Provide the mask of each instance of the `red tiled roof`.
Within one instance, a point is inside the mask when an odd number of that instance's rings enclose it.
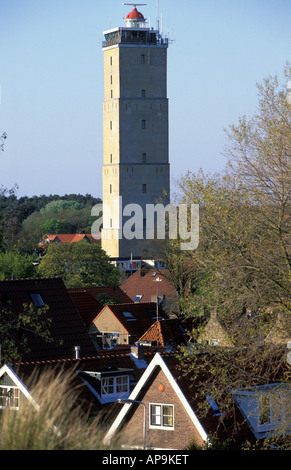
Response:
[[[176,298],[176,292],[174,288],[167,278],[168,270],[163,270],[163,273],[158,272],[151,268],[149,271],[145,273],[141,270],[137,271],[124,282],[121,286],[122,290],[133,300],[136,295],[142,295],[141,302],[149,302],[153,301],[153,297],[157,297],[157,292],[159,296],[164,296],[168,299],[172,299]]]
[[[94,235],[90,234],[47,234],[43,236],[43,241],[38,245],[41,246],[45,246],[49,243],[53,242],[58,241],[63,244],[66,243],[74,243],[82,240],[86,240],[90,242],[91,243],[99,243],[102,235],[98,234]]]
[[[45,315],[52,320],[49,330],[54,341],[51,344],[46,342],[38,336],[32,333],[26,333],[29,343],[30,352],[26,352],[21,354],[22,360],[48,360],[73,357],[74,351],[74,346],[80,346],[82,354],[87,355],[95,354],[96,350],[90,338],[84,323],[71,298],[61,278],[41,278],[39,279],[24,279],[0,281],[0,305],[8,305],[16,315],[23,310],[23,303],[32,304],[32,299],[29,292],[38,292],[44,303],[50,308]],[[11,306],[7,303],[11,300]]]
[[[175,343],[176,345],[185,344],[188,337],[180,320],[178,319],[173,319],[168,319],[158,320],[140,337],[139,341],[144,341],[157,342],[157,344],[164,347],[171,342]]]

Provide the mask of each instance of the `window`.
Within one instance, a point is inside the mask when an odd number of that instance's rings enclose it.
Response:
[[[146,153],[142,153],[142,163],[146,163],[147,157]]]
[[[142,184],[142,192],[145,193],[147,192],[146,184]]]
[[[110,130],[112,130],[112,121],[110,121]]]
[[[251,388],[244,390],[231,390],[237,405],[249,424],[256,438],[260,439],[268,436],[275,431],[278,435],[282,433],[286,434],[286,431],[291,432],[290,411],[290,406],[291,388],[289,384],[274,383]]]
[[[144,98],[145,98],[146,92],[143,88],[141,91],[141,97]]]
[[[130,376],[126,375],[125,376],[121,376],[111,377],[102,378],[102,383],[101,390],[102,396],[121,394],[127,394],[129,391],[129,377]]]
[[[142,120],[142,121],[141,125],[142,129],[146,129],[146,120]]]
[[[113,377],[109,377],[107,378],[103,378],[102,381],[102,395],[113,394],[114,392],[114,379]]]
[[[111,88],[111,100],[113,97],[113,90]]]
[[[141,64],[145,64],[145,54],[141,54]]]
[[[144,295],[140,295],[138,294],[134,297],[133,301],[136,303],[140,302],[143,296]]]
[[[127,321],[135,321],[136,319],[132,313],[127,311],[124,311],[122,312]]]
[[[111,195],[112,191],[112,184],[110,184],[110,189],[109,187],[110,193]]]
[[[173,405],[159,404],[150,404],[150,428],[169,429],[174,429],[174,409]]]
[[[112,158],[112,154],[110,154],[110,163],[112,163],[113,159]]]
[[[259,424],[260,426],[264,425],[268,425],[280,422],[282,417],[282,412],[281,399],[280,395],[278,395],[274,394],[264,394],[259,397]]]
[[[2,385],[1,387],[0,385],[0,409],[9,407],[9,408],[18,410],[19,409],[20,395],[20,391],[17,387],[13,386],[6,386]]]
[[[112,67],[113,60],[111,55],[110,58],[110,64]]]
[[[44,306],[45,304],[39,292],[35,291],[33,291],[29,293],[32,300],[35,306],[40,307]]]

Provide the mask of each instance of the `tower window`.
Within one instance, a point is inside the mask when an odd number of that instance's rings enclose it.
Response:
[[[113,97],[113,90],[111,88],[111,100]]]
[[[112,184],[110,184],[110,193],[112,193]]]
[[[113,160],[112,159],[112,154],[110,154],[110,162],[111,164]]]
[[[147,91],[143,89],[142,91],[141,89],[141,97],[144,98],[145,98],[146,92]]]
[[[112,130],[112,121],[110,121],[110,130]]]
[[[146,129],[146,120],[142,120],[142,124],[141,125],[142,129]]]
[[[147,192],[146,184],[142,184],[142,192],[145,193]]]
[[[141,64],[145,64],[145,54],[141,54]]]
[[[142,153],[142,163],[146,163],[146,158],[147,160],[146,156],[147,158],[146,153]]]
[[[112,65],[112,56],[110,56],[110,65]]]

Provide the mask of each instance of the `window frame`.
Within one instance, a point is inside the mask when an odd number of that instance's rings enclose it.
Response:
[[[160,403],[149,403],[149,429],[156,429],[172,431],[174,430],[174,405],[172,404]],[[170,417],[172,419],[172,423],[173,424],[169,425],[164,424],[165,420],[166,417]],[[159,407],[161,411],[159,415],[157,413],[153,414],[153,407]],[[165,413],[163,409],[167,407],[170,407],[173,413],[169,414]],[[160,419],[160,424],[154,423],[153,422],[153,416],[159,417]]]
[[[112,375],[112,376],[101,377],[101,395],[102,399],[110,398],[115,397],[127,396],[129,392],[129,375],[115,375],[117,376]],[[122,390],[118,390],[119,387]]]
[[[0,392],[3,390],[3,394],[1,392],[0,395],[0,409],[2,409],[9,408],[13,410],[19,410],[20,408],[20,394],[21,396],[20,390],[18,386],[6,385],[2,385],[1,383],[0,388]],[[5,405],[2,404],[5,399]],[[6,390],[6,394],[4,394],[4,393],[5,389]],[[13,402],[12,406],[11,402]]]

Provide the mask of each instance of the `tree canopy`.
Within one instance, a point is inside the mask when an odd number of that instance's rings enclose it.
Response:
[[[37,269],[37,273],[43,277],[53,277],[55,276],[62,277],[66,287],[77,287],[111,285],[119,285],[119,272],[111,262],[105,251],[101,248],[99,244],[92,244],[85,241],[81,241],[76,243],[60,244],[52,243],[48,248],[46,253],[42,258],[40,263]]]

